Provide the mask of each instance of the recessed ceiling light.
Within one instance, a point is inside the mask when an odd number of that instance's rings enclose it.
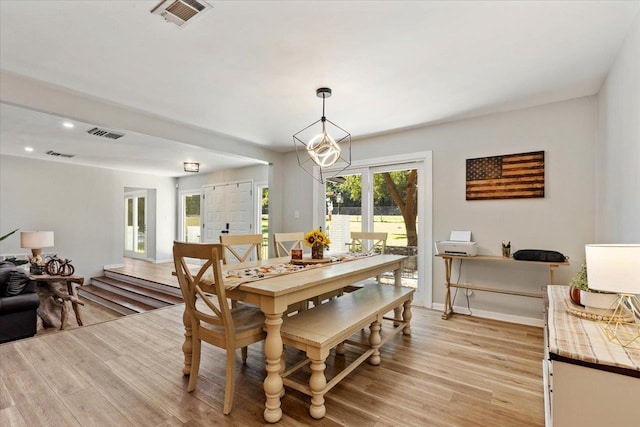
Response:
[[[35,150],[31,147],[24,147],[24,150],[28,152],[32,152]]]
[[[64,122],[63,125],[66,128],[74,128],[74,124],[70,122]]]

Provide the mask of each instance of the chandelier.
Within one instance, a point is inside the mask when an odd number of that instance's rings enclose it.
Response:
[[[322,115],[320,119],[293,135],[293,139],[299,165],[303,169],[322,184],[329,178],[337,175],[351,165],[351,134],[325,117],[325,99],[331,96],[332,92],[330,88],[317,88],[316,96],[322,98]],[[313,172],[317,168],[319,175]],[[331,172],[327,172],[327,168],[331,168]]]

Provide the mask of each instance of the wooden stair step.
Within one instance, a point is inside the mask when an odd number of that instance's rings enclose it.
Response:
[[[134,292],[130,292],[116,285],[116,286],[102,282],[98,281],[94,281],[92,277],[91,285],[111,293],[116,294],[137,302],[143,304],[150,306],[154,308],[159,308],[168,306],[173,304],[156,299],[145,295],[141,293]]]
[[[158,306],[153,306],[136,300],[98,287],[94,285],[89,285],[78,288],[79,294],[91,299],[91,295],[107,301],[115,306],[121,307],[125,310],[118,312],[123,312],[123,314],[128,314],[145,312],[169,305],[170,304],[165,304],[159,303]]]
[[[157,279],[161,281],[151,280],[145,278],[116,271],[105,269],[103,273],[104,276],[117,280],[150,289],[154,289],[164,293],[170,294],[181,298],[181,292],[177,281],[177,277],[173,276],[167,278]]]
[[[118,288],[130,293],[157,300],[171,305],[183,303],[183,299],[174,295],[163,292],[159,290],[151,289],[143,286],[104,276],[99,277],[93,277],[91,280],[92,285],[98,282],[106,284],[110,287]]]

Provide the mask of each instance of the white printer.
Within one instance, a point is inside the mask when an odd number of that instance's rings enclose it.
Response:
[[[452,231],[449,240],[436,242],[436,254],[439,255],[475,256],[476,256],[478,251],[476,242],[471,242],[471,231]]]

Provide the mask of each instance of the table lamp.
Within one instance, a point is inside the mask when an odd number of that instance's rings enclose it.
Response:
[[[54,231],[26,231],[21,233],[20,239],[21,243],[21,248],[30,248],[33,256],[31,260],[32,263],[38,263],[42,261],[41,255],[42,251],[42,248],[54,246]]]
[[[640,348],[640,302],[637,296],[640,292],[640,244],[591,244],[585,246],[588,285],[589,289],[611,292],[619,294],[617,301],[609,308],[613,311],[608,321],[601,324],[609,341],[616,342],[626,348]]]

